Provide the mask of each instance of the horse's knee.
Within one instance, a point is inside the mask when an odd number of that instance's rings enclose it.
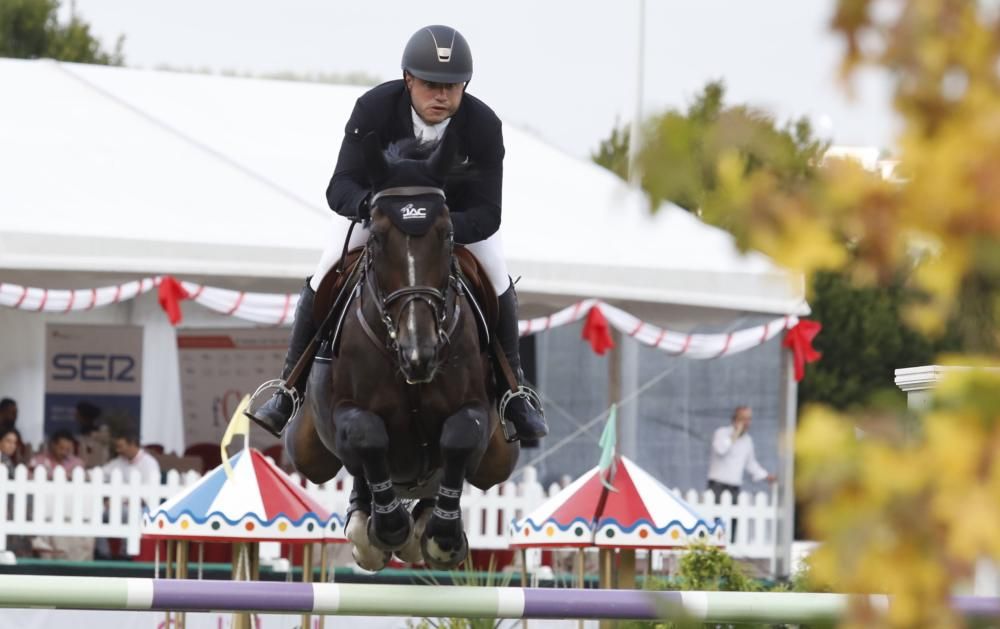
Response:
[[[339,407],[334,414],[337,435],[336,439],[338,448],[355,453],[362,456],[374,453],[382,453],[388,450],[389,444],[389,437],[383,421],[374,414],[355,407]]]
[[[442,428],[440,443],[442,454],[446,459],[457,456],[465,457],[474,452],[481,452],[485,449],[487,432],[489,421],[488,413],[480,405],[470,405],[463,408],[447,419]]]

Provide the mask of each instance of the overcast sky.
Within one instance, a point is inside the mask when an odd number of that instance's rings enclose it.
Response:
[[[162,65],[256,72],[343,73],[361,71],[386,80],[398,77],[401,50],[408,37],[423,24],[442,23],[457,27],[469,41],[475,58],[475,73],[469,91],[489,103],[506,122],[527,129],[572,154],[586,157],[617,121],[628,122],[634,113],[639,0],[504,0],[489,3],[465,0],[404,1],[276,0],[75,0],[76,9],[108,45],[124,33],[127,65],[152,68]],[[646,0],[646,65],[644,110],[647,114],[666,107],[684,107],[708,80],[725,79],[731,102],[747,102],[767,109],[781,120],[808,115],[822,134],[840,144],[890,147],[895,123],[889,104],[889,84],[884,78],[871,74],[855,85],[855,98],[851,101],[835,80],[840,44],[826,29],[833,0]]]

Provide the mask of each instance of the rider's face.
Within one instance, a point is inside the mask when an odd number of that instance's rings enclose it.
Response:
[[[405,79],[413,107],[422,120],[429,125],[437,124],[454,115],[460,105],[464,89],[464,83],[436,83],[417,78],[407,73]]]

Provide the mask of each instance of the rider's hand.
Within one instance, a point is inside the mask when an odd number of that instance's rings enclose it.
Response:
[[[358,209],[357,214],[358,219],[363,220],[369,220],[371,211],[370,206],[370,202],[372,195],[370,191],[367,196],[363,199],[359,205]]]

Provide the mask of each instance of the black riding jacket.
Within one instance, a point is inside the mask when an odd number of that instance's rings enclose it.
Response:
[[[458,133],[458,162],[468,161],[468,165],[478,176],[445,183],[445,191],[455,232],[456,243],[469,244],[486,239],[498,230],[501,220],[502,163],[505,154],[500,120],[488,106],[466,92],[462,98],[460,106],[448,125],[448,133]],[[348,122],[335,169],[326,193],[329,207],[343,216],[353,218],[365,215],[370,186],[365,170],[361,141],[369,132],[376,132],[384,148],[396,141],[414,137],[410,95],[401,79],[384,83],[368,91],[358,99]]]

